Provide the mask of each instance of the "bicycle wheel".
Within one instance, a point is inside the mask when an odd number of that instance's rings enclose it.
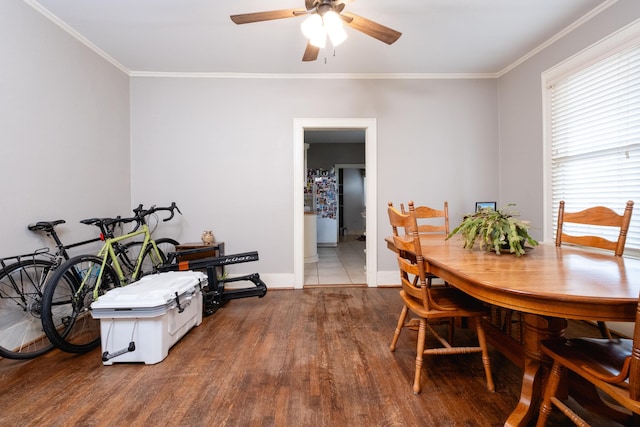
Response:
[[[136,280],[145,275],[154,273],[159,265],[165,263],[167,259],[167,254],[174,252],[179,244],[176,240],[169,238],[158,238],[155,242],[160,254],[161,258],[158,260],[151,245],[147,246],[138,276],[133,280]],[[126,245],[127,255],[134,265],[137,261],[143,242],[131,242]]]
[[[165,263],[166,259],[165,255],[158,248],[158,252],[155,251],[152,245],[148,245],[145,251],[138,274],[134,279],[137,280],[146,275],[156,273],[159,267]]]
[[[155,241],[157,246],[160,251],[165,257],[165,259],[168,259],[168,254],[173,253],[171,252],[176,252],[176,248],[179,244],[179,242],[171,238],[160,238]]]
[[[54,266],[53,262],[41,259],[33,259],[17,262],[0,271],[0,356],[12,359],[30,359],[43,354],[54,347],[43,331],[41,316],[42,289],[48,275]]]
[[[98,280],[103,260],[99,257],[87,255],[82,255],[70,259],[57,269],[45,286],[43,294],[42,309],[42,319],[45,332],[50,341],[58,348],[64,351],[74,353],[85,353],[100,345],[100,324],[98,319],[94,319],[90,313],[90,307],[94,299],[94,288],[98,285],[98,295],[102,295],[108,290],[120,285],[113,267],[107,264],[102,274],[100,284]]]

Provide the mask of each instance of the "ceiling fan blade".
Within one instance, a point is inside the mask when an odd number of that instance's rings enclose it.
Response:
[[[233,22],[237,24],[242,24],[266,21],[279,19],[296,17],[300,14],[306,14],[307,11],[300,9],[287,9],[285,10],[278,10],[272,11],[251,13],[243,14],[231,15],[230,17]]]
[[[310,10],[314,8],[318,0],[305,0],[305,6],[307,10]]]
[[[307,45],[305,51],[303,55],[302,61],[313,61],[317,60],[320,48],[317,47],[313,45],[308,40]]]
[[[390,28],[367,19],[349,12],[345,12],[341,15],[353,19],[350,21],[344,20],[349,26],[363,33],[390,45],[396,41],[396,40],[403,34]]]
[[[345,14],[340,13],[338,16],[346,23],[349,24],[353,21],[353,18],[345,15]]]

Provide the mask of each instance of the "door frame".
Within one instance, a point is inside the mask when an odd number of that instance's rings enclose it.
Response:
[[[367,173],[367,184],[365,194],[365,199],[367,207],[365,226],[367,234],[366,245],[366,275],[367,287],[377,287],[377,144],[377,124],[375,118],[294,118],[293,129],[293,187],[294,193],[293,204],[294,289],[302,289],[304,285],[304,187],[306,180],[306,172],[304,168],[304,130],[322,130],[365,129],[365,161]]]

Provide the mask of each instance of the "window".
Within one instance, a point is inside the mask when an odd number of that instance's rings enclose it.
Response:
[[[559,200],[565,200],[567,211],[577,211],[591,206],[600,205],[606,206],[621,214],[627,201],[632,199],[635,203],[630,229],[627,238],[625,254],[640,254],[640,27],[636,25],[627,28],[553,69],[543,74],[545,106],[545,117],[547,196],[547,206],[553,215],[545,234],[549,239],[555,233]],[[618,236],[614,231],[610,237],[614,240]]]

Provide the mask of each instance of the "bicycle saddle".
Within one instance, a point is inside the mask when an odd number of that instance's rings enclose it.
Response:
[[[44,231],[48,232],[52,231],[55,226],[67,222],[64,220],[56,220],[54,221],[41,221],[34,224],[32,224],[28,225],[28,229],[32,231]]]
[[[120,223],[125,223],[134,221],[136,219],[128,218],[124,218],[119,217],[115,218],[91,218],[82,220],[79,222],[87,225],[108,226]]]

